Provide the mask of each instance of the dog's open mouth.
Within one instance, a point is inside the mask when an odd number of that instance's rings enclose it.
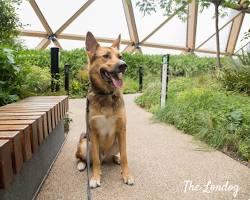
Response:
[[[100,73],[101,73],[102,78],[106,81],[112,84],[114,84],[112,85],[116,88],[121,88],[123,86],[123,82],[122,78],[123,74],[122,72],[116,73],[118,72],[109,72],[104,69],[101,69]]]

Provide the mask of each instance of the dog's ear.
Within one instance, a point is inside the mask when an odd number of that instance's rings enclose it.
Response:
[[[118,37],[114,42],[113,40],[112,47],[119,49],[120,47],[121,34],[120,33]]]
[[[86,44],[85,42],[86,48],[86,50],[92,54],[95,53],[95,52],[99,45],[95,38],[91,32],[87,32],[86,39]]]

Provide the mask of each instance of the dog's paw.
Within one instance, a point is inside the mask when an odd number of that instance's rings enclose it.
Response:
[[[123,175],[123,182],[128,185],[134,185],[134,179],[132,175],[128,174],[129,175]]]
[[[77,164],[77,168],[79,171],[83,171],[86,167],[86,163],[81,161],[80,160]]]
[[[92,177],[90,181],[90,187],[92,188],[96,188],[101,186],[100,180],[100,176],[99,178],[97,177]]]

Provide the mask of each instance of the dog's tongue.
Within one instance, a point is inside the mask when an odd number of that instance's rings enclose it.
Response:
[[[111,77],[112,81],[115,87],[117,88],[121,88],[123,84],[123,81],[117,78],[114,78],[112,75]]]

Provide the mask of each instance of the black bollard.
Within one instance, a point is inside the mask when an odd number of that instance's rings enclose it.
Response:
[[[143,86],[143,81],[144,71],[143,67],[139,67],[139,92],[142,92]]]
[[[58,91],[60,90],[60,86],[59,82],[60,78],[59,71],[59,48],[55,47],[52,47],[50,52],[51,58],[51,78],[52,76],[51,85],[51,91],[53,92]]]
[[[64,70],[64,81],[65,91],[67,91],[68,96],[69,94],[69,75],[70,65],[66,64],[65,63]]]

